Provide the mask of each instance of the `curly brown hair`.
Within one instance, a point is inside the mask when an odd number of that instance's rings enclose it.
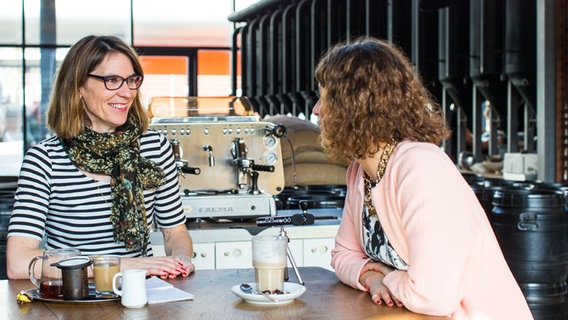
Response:
[[[47,126],[61,138],[66,139],[72,138],[81,132],[91,123],[85,113],[84,106],[80,97],[79,90],[86,82],[89,74],[110,54],[121,53],[129,57],[136,75],[144,75],[137,53],[120,38],[113,36],[97,36],[91,35],[83,38],[73,45],[64,59],[58,73],[53,89],[47,115]],[[146,110],[142,104],[139,89],[128,113],[138,122],[137,124],[144,132],[148,127],[149,119]]]
[[[367,37],[357,39],[350,43],[341,43],[331,48],[320,60],[315,70],[315,77],[323,91],[320,100],[320,124],[322,131],[322,145],[330,157],[337,160],[349,161],[366,158],[377,152],[380,142],[409,140],[413,141],[428,142],[440,145],[451,133],[447,125],[441,108],[436,104],[403,51],[391,44],[381,40]]]

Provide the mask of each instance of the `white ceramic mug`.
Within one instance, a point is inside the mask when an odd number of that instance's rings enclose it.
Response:
[[[112,282],[113,292],[121,297],[121,303],[124,307],[133,308],[138,308],[142,307],[147,303],[146,284],[145,280],[146,270],[136,269],[131,269],[114,274]],[[118,290],[117,281],[120,277],[122,280],[121,290]]]

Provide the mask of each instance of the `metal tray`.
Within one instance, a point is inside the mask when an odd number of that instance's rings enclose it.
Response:
[[[79,300],[66,300],[62,298],[44,298],[40,296],[37,288],[33,288],[26,291],[34,300],[46,302],[67,303],[91,303],[112,302],[120,300],[120,296],[112,297],[96,297],[94,286],[89,285],[89,294],[86,298]]]

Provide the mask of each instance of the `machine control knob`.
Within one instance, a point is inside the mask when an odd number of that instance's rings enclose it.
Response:
[[[274,135],[274,136],[279,138],[283,137],[286,133],[286,127],[281,123],[277,123],[279,124],[269,124],[265,129],[265,133],[268,134]]]

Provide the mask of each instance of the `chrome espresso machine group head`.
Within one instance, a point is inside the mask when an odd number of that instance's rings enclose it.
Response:
[[[155,97],[150,100],[149,111],[151,118],[150,128],[159,131],[167,137],[172,145],[179,173],[182,201],[187,218],[245,218],[261,216],[273,216],[277,213],[274,197],[284,189],[284,177],[280,139],[285,133],[284,125],[260,121],[245,97]]]

